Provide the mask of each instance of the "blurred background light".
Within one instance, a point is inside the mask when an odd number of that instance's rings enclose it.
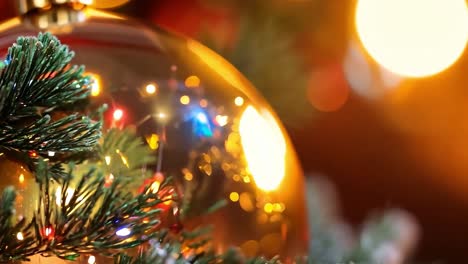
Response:
[[[343,69],[346,81],[347,81],[351,90],[361,96],[370,99],[376,99],[380,98],[390,91],[398,87],[403,79],[402,77],[389,71],[383,67],[377,64],[370,58],[367,55],[360,45],[356,41],[351,41],[347,49],[343,64]]]
[[[456,62],[465,49],[468,37],[468,10],[465,0],[394,0],[390,1],[384,0],[358,0],[355,15],[355,24],[358,35],[364,47],[376,61],[389,70],[400,75],[414,77],[422,77],[436,74],[446,69]]]

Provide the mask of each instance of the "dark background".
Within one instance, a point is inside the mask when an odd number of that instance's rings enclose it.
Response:
[[[423,232],[415,259],[420,263],[464,263],[468,245],[468,115],[468,57],[466,53],[451,69],[436,76],[420,80],[405,80],[389,94],[372,101],[350,90],[337,89],[335,84],[342,78],[341,68],[349,40],[353,38],[350,22],[353,1],[333,0],[314,0],[278,1],[272,0],[268,5],[277,5],[282,8],[302,2],[314,2],[309,15],[303,19],[311,25],[296,36],[297,51],[306,62],[307,70],[317,79],[311,79],[311,85],[330,102],[341,97],[339,106],[331,109],[316,106],[312,116],[303,119],[288,128],[306,174],[319,173],[325,175],[336,185],[340,198],[345,219],[358,226],[373,211],[393,207],[400,207],[409,211],[417,217]],[[117,10],[150,23],[157,23],[195,38],[206,25],[215,28],[221,24],[228,27],[237,23],[235,16],[221,9],[214,10],[198,1],[166,0],[134,0]],[[0,18],[5,19],[15,16],[15,6],[9,1],[0,1]],[[332,79],[322,79],[318,73],[323,73]]]

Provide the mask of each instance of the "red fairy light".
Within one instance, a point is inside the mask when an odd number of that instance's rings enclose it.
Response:
[[[37,151],[31,150],[33,151],[29,151],[29,156],[32,158],[37,158],[38,156],[38,155]]]
[[[113,174],[108,174],[110,175],[106,177],[105,180],[104,187],[108,187],[107,188],[111,187],[114,180],[114,178]]]
[[[113,118],[115,121],[119,121],[123,118],[124,114],[123,110],[121,109],[115,109],[113,113]]]
[[[51,226],[47,226],[49,227],[44,227],[41,232],[43,237],[44,238],[48,240],[49,240],[53,239],[55,235],[55,231],[53,227]]]

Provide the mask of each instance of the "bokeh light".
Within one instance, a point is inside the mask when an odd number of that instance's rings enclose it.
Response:
[[[350,41],[343,63],[343,69],[346,81],[348,82],[350,88],[358,95],[374,100],[382,97],[392,90],[399,86],[403,79],[402,77],[389,71],[369,58],[361,46],[355,41]]]
[[[157,86],[155,84],[151,83],[147,85],[146,85],[145,89],[146,93],[152,95],[150,94],[154,94],[157,90]]]
[[[239,201],[239,194],[236,192],[231,192],[229,196],[229,197],[231,201],[235,202]]]
[[[242,106],[244,103],[244,99],[241,97],[239,96],[235,98],[234,101],[235,105],[238,106]]]
[[[189,88],[194,88],[199,86],[200,84],[200,79],[196,76],[193,75],[186,78],[185,82],[185,86]]]
[[[184,105],[188,105],[190,102],[190,97],[186,95],[184,95],[180,97],[180,103]]]
[[[123,110],[119,109],[115,109],[117,110],[114,110],[113,115],[113,119],[116,121],[118,121],[122,119],[124,112],[123,114]]]
[[[468,39],[468,9],[465,0],[378,0],[359,0],[356,7],[355,22],[358,35],[363,45],[369,53],[376,61],[389,70],[400,75],[414,77],[421,77],[433,75],[442,71],[451,66],[460,57],[464,50]]]
[[[314,71],[311,75],[308,82],[307,94],[307,98],[310,104],[319,111],[326,112],[332,112],[337,111],[342,108],[347,101],[349,94],[349,88],[344,76],[343,70],[340,64],[336,63],[332,63]]]
[[[123,227],[125,228],[121,228],[116,231],[116,235],[121,237],[125,237],[130,235],[131,234],[131,230],[129,228]]]
[[[92,73],[86,73],[86,75],[91,77],[92,82],[91,87],[91,96],[98,96],[101,92],[102,83],[101,82],[101,78],[98,74]]]

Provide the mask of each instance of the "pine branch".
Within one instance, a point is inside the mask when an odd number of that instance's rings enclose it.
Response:
[[[83,76],[84,68],[69,64],[74,55],[65,45],[60,44],[59,40],[46,32],[36,37],[20,37],[14,45],[10,47],[3,68],[0,73],[0,148],[22,152],[35,151],[44,156],[49,151],[60,153],[90,150],[95,144],[100,136],[100,130],[101,124],[79,114],[73,114],[57,120],[53,120],[52,115],[54,110],[61,109],[85,99],[89,96],[91,79]]]
[[[2,91],[3,99],[0,105],[0,115],[2,119],[15,120],[24,117],[34,116],[43,111],[48,112],[52,108],[74,103],[87,97],[89,93],[90,77],[83,77],[84,66],[69,66],[74,54],[66,45],[62,45],[58,39],[48,33],[42,34],[40,33],[38,37],[19,37],[17,41],[13,46],[9,48],[7,58],[5,62],[6,66],[2,71],[0,75],[0,86]]]
[[[154,207],[166,201],[148,187],[141,194],[134,196],[124,190],[123,185],[117,178],[109,188],[104,188],[105,180],[100,174],[90,171],[83,176],[74,188],[70,189],[74,171],[70,171],[62,183],[56,183],[51,175],[50,169],[44,161],[39,161],[36,172],[40,193],[38,200],[38,208],[31,220],[24,219],[15,224],[11,220],[11,210],[2,210],[6,208],[11,208],[12,190],[7,188],[0,203],[0,232],[0,262],[6,262],[15,259],[25,260],[29,256],[37,254],[52,255],[71,260],[76,259],[81,253],[91,253],[111,256],[116,254],[121,250],[134,247],[154,238],[158,238],[161,234],[158,228],[160,221],[160,211]],[[118,235],[118,231],[125,228],[128,233]],[[57,202],[57,189],[60,190],[59,202]],[[16,237],[20,231],[23,239]],[[43,232],[49,228],[49,235]],[[161,189],[167,185],[166,181],[162,185]]]
[[[129,129],[120,130],[115,128],[109,130],[103,135],[102,142],[99,146],[99,160],[105,163],[106,157],[110,158],[111,164],[113,166],[108,166],[109,173],[120,174],[130,177],[141,176],[141,168],[148,164],[153,163],[156,159],[156,155],[147,145],[142,142],[141,138],[137,136],[134,132]]]

